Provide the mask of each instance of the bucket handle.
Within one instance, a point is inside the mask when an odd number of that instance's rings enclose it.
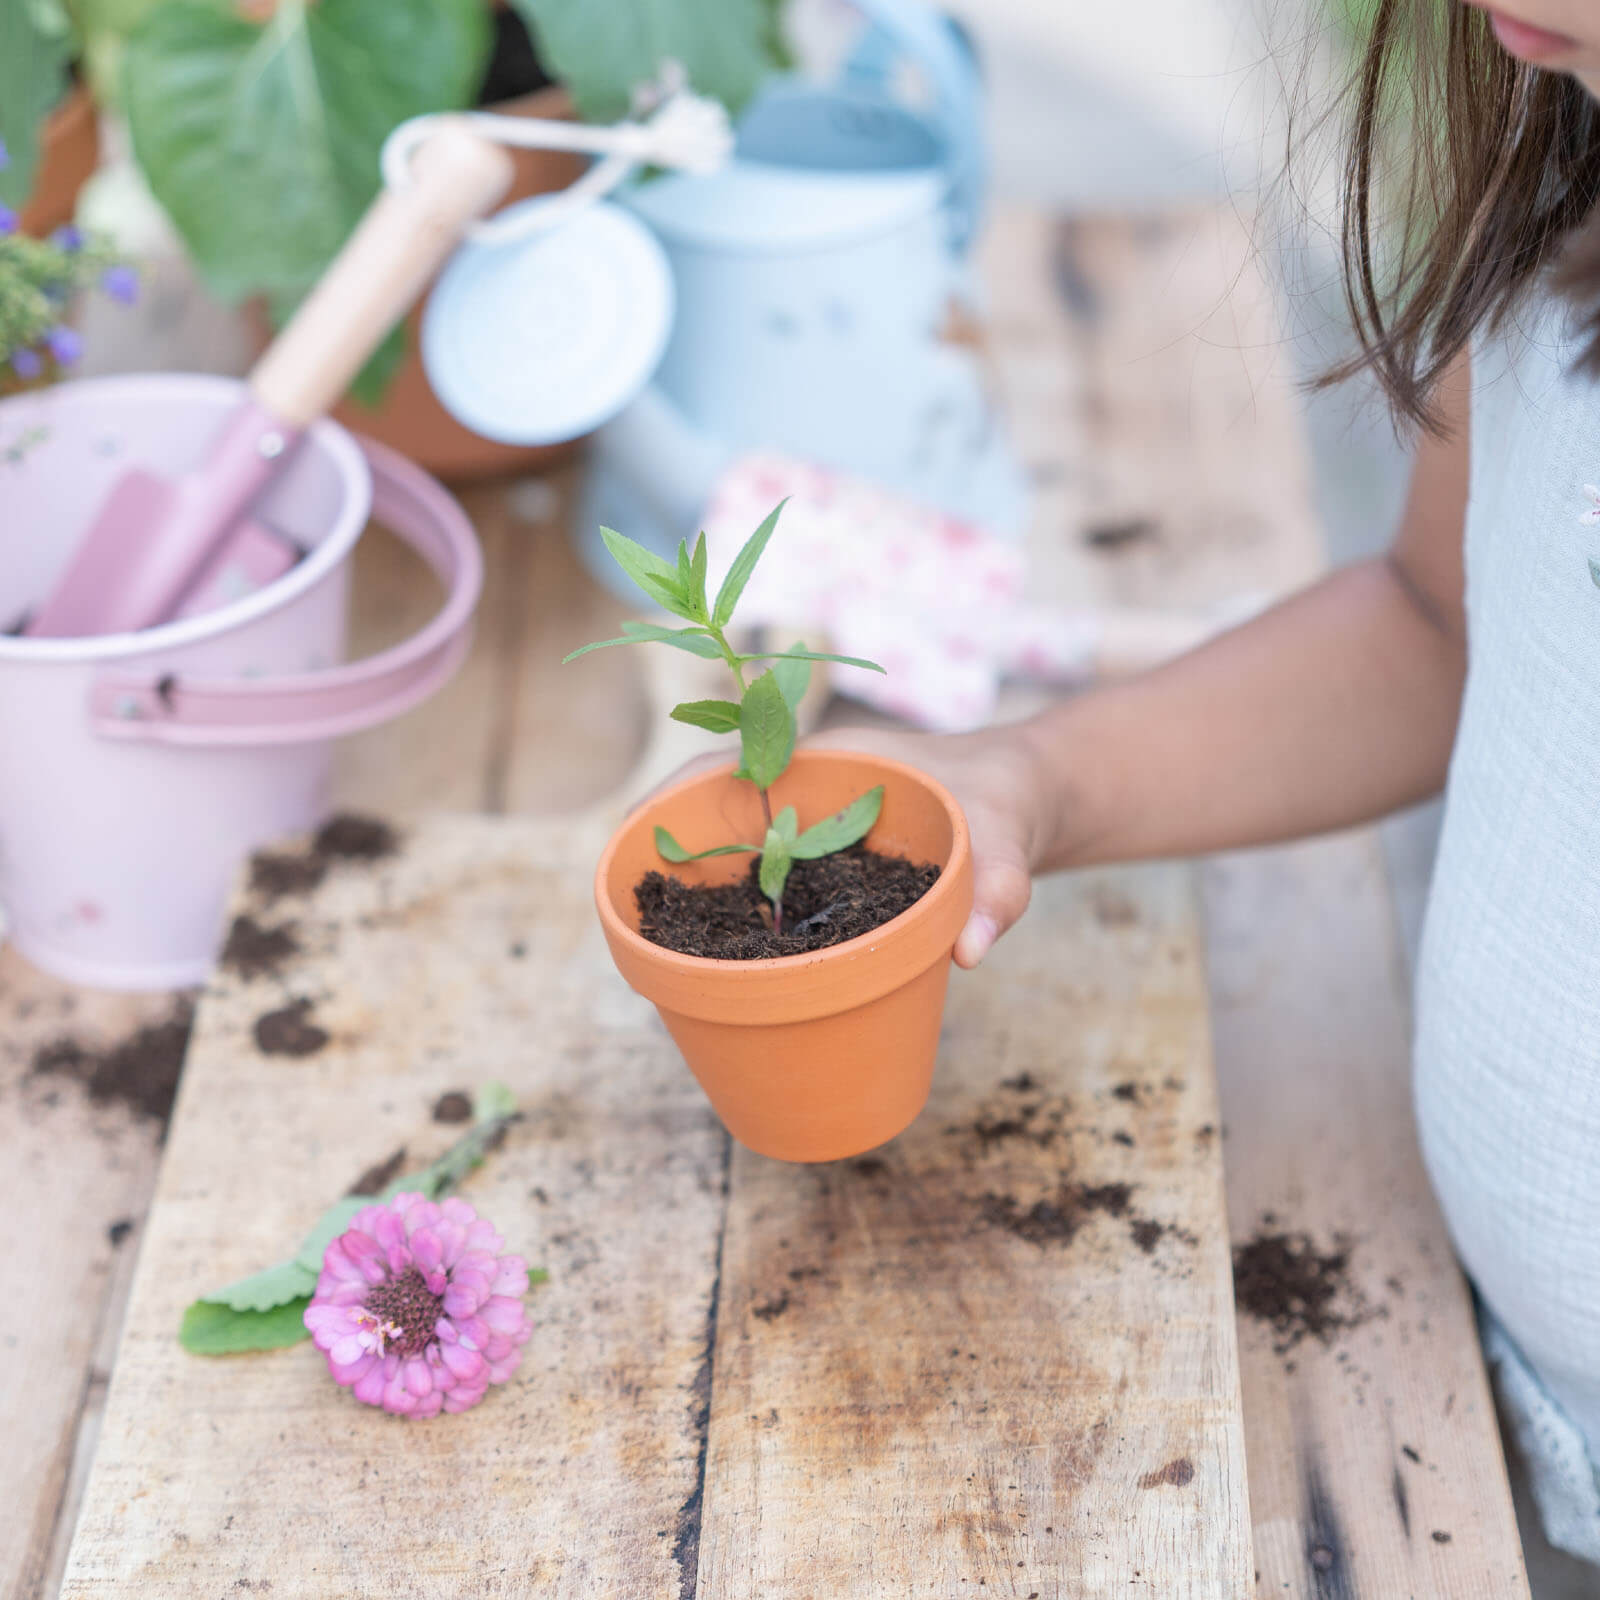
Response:
[[[316,742],[346,735],[387,721],[426,699],[452,676],[470,647],[472,618],[482,585],[482,557],[470,523],[457,503],[436,481],[393,451],[371,440],[357,439],[373,473],[373,515],[421,556],[447,589],[445,604],[417,634],[384,652],[331,670],[257,678],[204,678],[124,668],[104,672],[93,679],[88,700],[92,729],[105,738],[197,747],[255,747]]]

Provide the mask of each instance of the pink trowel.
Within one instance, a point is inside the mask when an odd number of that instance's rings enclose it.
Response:
[[[447,120],[416,152],[407,185],[383,190],[330,268],[249,376],[248,394],[191,473],[171,480],[138,468],[123,474],[82,539],[62,579],[24,631],[33,637],[78,637],[138,630],[220,603],[272,580],[297,560],[300,553],[249,514],[252,504],[286,460],[304,429],[327,412],[395,321],[406,311],[458,241],[467,224],[486,213],[505,193],[514,172],[508,152]]]

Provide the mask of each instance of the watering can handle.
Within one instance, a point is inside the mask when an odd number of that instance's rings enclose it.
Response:
[[[387,447],[361,440],[373,477],[373,516],[418,552],[446,588],[446,602],[425,627],[401,644],[355,663],[324,671],[260,678],[192,678],[124,668],[97,675],[90,689],[90,719],[95,732],[105,738],[199,747],[255,747],[316,742],[356,732],[393,718],[430,696],[455,672],[470,645],[472,616],[482,584],[482,560],[472,527],[457,503],[430,477]]]
[[[850,0],[851,5],[902,53],[916,61],[926,73],[940,108],[941,123],[947,139],[946,166],[950,174],[955,249],[963,251],[975,235],[981,211],[986,162],[983,123],[982,88],[972,50],[954,22],[922,0]]]

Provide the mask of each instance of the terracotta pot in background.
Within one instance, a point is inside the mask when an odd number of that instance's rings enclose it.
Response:
[[[686,780],[651,799],[614,834],[596,870],[596,901],[612,957],[629,985],[653,1002],[718,1114],[734,1136],[757,1153],[800,1163],[841,1159],[881,1145],[908,1127],[926,1103],[937,1051],[952,951],[972,904],[972,867],[965,819],[951,795],[927,776],[899,762],[852,752],[802,751],[771,792],[774,809],[793,804],[803,830],[880,783],[886,785],[882,813],[866,842],[875,849],[941,865],[936,885],[908,911],[865,936],[806,955],[759,961],[713,960],[674,953],[640,936],[633,887],[646,872],[664,868],[653,842],[657,824],[696,844],[759,839],[764,833],[759,798],[751,783],[733,780],[733,765]],[[727,856],[669,868],[689,883],[725,883],[748,871],[748,856]]]
[[[518,447],[486,439],[461,426],[444,408],[431,389],[419,354],[422,307],[419,303],[408,319],[410,350],[379,406],[372,410],[347,397],[333,414],[344,425],[390,446],[445,482],[458,483],[502,475],[541,472],[573,456],[580,441],[540,447]],[[565,152],[512,150],[517,175],[504,205],[567,186],[586,170],[587,158]],[[498,114],[571,119],[573,106],[565,89],[554,87],[482,108]],[[251,311],[257,323],[261,349],[270,340],[270,330],[263,311],[258,306]]]
[[[46,120],[41,137],[40,159],[32,191],[20,214],[20,230],[37,238],[73,220],[80,190],[97,168],[99,157],[98,121],[93,101],[84,86],[75,84]]]

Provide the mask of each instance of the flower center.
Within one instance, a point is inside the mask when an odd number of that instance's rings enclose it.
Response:
[[[430,1292],[420,1271],[413,1267],[369,1291],[363,1309],[376,1319],[390,1348],[402,1357],[409,1358],[420,1354],[434,1338],[442,1307],[442,1298]]]

